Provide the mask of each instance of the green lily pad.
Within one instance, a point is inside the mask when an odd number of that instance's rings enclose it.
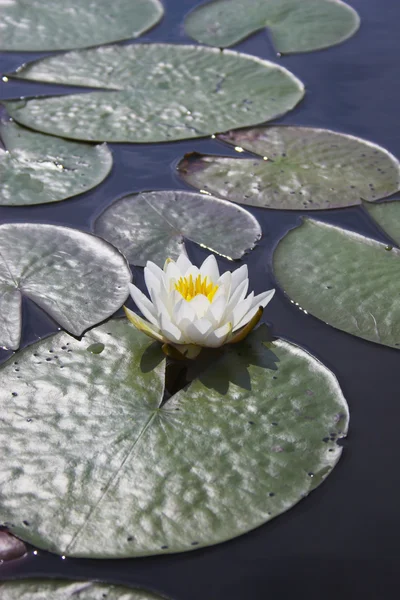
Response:
[[[8,113],[19,122],[44,133],[91,141],[138,142],[157,142],[200,137],[238,127],[266,121],[292,110],[305,94],[303,84],[287,70],[273,63],[248,55],[228,50],[223,52],[207,47],[166,44],[136,44],[104,47],[45,58],[24,67],[15,75],[19,78],[38,81],[99,88],[103,90],[70,95],[7,102]]]
[[[156,191],[129,195],[116,202],[104,211],[95,224],[95,233],[110,242],[122,252],[131,264],[144,266],[148,259],[162,266],[167,256],[176,259],[184,248],[185,237],[215,252],[233,259],[240,258],[248,250],[253,248],[262,235],[262,230],[257,220],[246,210],[237,207],[226,201],[204,194],[182,191]]]
[[[362,203],[361,199],[371,202],[400,190],[400,163],[395,157],[383,148],[360,138],[327,130],[303,127],[271,126],[232,132],[218,136],[222,140],[236,147],[239,152],[247,150],[255,154],[254,158],[232,158],[194,154],[186,156],[177,167],[181,177],[189,184],[241,204],[279,209],[308,210],[317,210],[343,207]]]
[[[348,408],[333,374],[309,354],[288,342],[278,341],[268,348],[263,345],[260,329],[240,346],[239,352],[232,348],[200,378],[162,404],[166,364],[160,348],[124,320],[117,319],[91,330],[79,341],[62,332],[20,351],[18,358],[19,370],[16,374],[13,358],[1,367],[0,409],[2,414],[0,481],[1,489],[0,518],[14,534],[40,548],[72,557],[117,558],[186,551],[230,539],[258,526],[293,506],[326,477],[339,459],[342,449],[335,441],[347,434]],[[87,350],[95,343],[105,344],[100,355]]]
[[[0,582],[0,591],[2,600],[43,600],[47,599],[56,600],[103,600],[106,598],[108,600],[161,600],[161,597],[151,593],[140,590],[136,590],[117,585],[85,581],[75,582],[59,580],[46,580],[28,579],[28,580]]]
[[[400,202],[399,200],[393,201],[374,204],[369,204],[365,203],[364,206],[367,211],[380,226],[391,238],[396,244],[400,246]]]
[[[273,264],[278,281],[290,298],[307,311],[330,325],[354,335],[377,343],[396,348],[400,348],[400,304],[399,299],[400,251],[355,233],[317,221],[306,219],[300,227],[289,232],[279,244],[275,252]]]
[[[276,51],[283,53],[307,52],[333,46],[351,37],[359,29],[360,20],[356,11],[346,4],[336,0],[218,0],[200,5],[188,15],[185,21],[185,30],[188,35],[202,43],[219,47],[227,47],[233,45],[259,30],[267,28]]]
[[[112,154],[105,144],[96,146],[64,140],[54,137],[33,132],[10,121],[0,122],[0,136],[5,148],[0,148],[0,205],[33,205],[64,200],[93,188],[104,180],[112,168]]]
[[[83,331],[109,317],[122,305],[129,293],[128,284],[131,279],[131,273],[123,256],[113,247],[98,237],[65,227],[41,224],[16,223],[0,225],[0,345],[14,350],[18,348],[20,341],[22,320],[21,309],[22,296],[29,298],[46,312],[65,329],[74,335],[81,335]]]
[[[155,25],[163,15],[163,4],[158,0],[93,0],[89,2],[78,0],[9,0],[0,3],[0,50],[13,51],[46,51],[88,47],[137,37]]]

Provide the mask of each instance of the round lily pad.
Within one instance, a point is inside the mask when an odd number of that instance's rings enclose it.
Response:
[[[290,298],[310,313],[327,323],[339,329],[365,339],[396,348],[400,348],[400,304],[398,300],[400,271],[400,250],[391,247],[355,233],[317,221],[306,219],[300,227],[289,232],[279,244],[275,252],[273,264],[278,281]]]
[[[400,246],[400,200],[395,201],[383,202],[374,204],[364,203],[364,207],[373,218],[395,243]]]
[[[31,131],[11,121],[2,121],[0,125],[0,137],[4,145],[4,149],[0,147],[0,205],[33,205],[64,200],[93,188],[105,179],[112,167],[112,154],[105,144],[95,146],[88,144],[73,142]]]
[[[293,506],[327,476],[343,452],[335,440],[347,434],[348,408],[333,374],[308,353],[283,340],[266,347],[260,337],[260,329],[237,348],[232,347],[198,379],[162,404],[166,364],[160,348],[125,320],[113,320],[86,333],[80,342],[63,332],[41,341],[19,352],[17,374],[13,358],[1,367],[0,409],[2,414],[0,481],[1,487],[0,518],[14,534],[40,548],[68,556],[102,558],[117,558],[186,551],[230,539],[258,526]],[[93,343],[105,345],[101,354],[89,351]]]
[[[182,191],[158,191],[129,195],[116,202],[104,211],[95,224],[95,232],[118,248],[132,264],[144,266],[148,259],[163,266],[166,256],[176,259],[182,251],[185,237],[215,252],[233,259],[240,258],[247,250],[252,249],[261,236],[262,232],[258,221],[246,210],[237,207],[226,201],[204,194]]]
[[[152,27],[160,20],[163,14],[163,6],[159,0],[93,0],[89,1],[78,0],[10,0],[0,1],[0,50],[13,51],[46,51],[88,47],[136,37]]]
[[[189,14],[185,21],[185,30],[188,35],[202,43],[219,47],[227,47],[233,45],[259,30],[267,28],[277,52],[284,53],[307,52],[329,47],[345,40],[352,36],[359,28],[360,20],[356,11],[346,4],[338,0],[218,0],[202,4]]]
[[[0,592],[2,600],[42,600],[46,599],[59,600],[161,600],[161,597],[145,591],[132,589],[122,586],[103,583],[86,581],[75,582],[59,580],[45,580],[30,579],[19,581],[10,581],[0,582]]]
[[[303,210],[319,210],[360,204],[362,199],[371,202],[400,190],[400,162],[384,148],[360,138],[327,130],[304,127],[272,126],[231,132],[217,137],[235,147],[240,151],[247,150],[255,154],[254,158],[232,158],[191,154],[184,158],[177,167],[182,178],[191,185],[238,203],[269,208]]]
[[[44,58],[21,68],[15,76],[23,79],[95,88],[99,91],[69,95],[6,102],[8,111],[17,121],[34,129],[55,135],[90,141],[139,142],[157,142],[200,137],[238,127],[266,121],[292,110],[304,95],[304,86],[295,76],[282,67],[256,57],[228,50],[223,52],[215,49],[198,46],[165,44],[136,44],[124,46],[109,46]]]
[[[81,335],[87,328],[108,318],[122,305],[129,293],[128,286],[131,279],[131,273],[125,259],[117,249],[98,237],[65,227],[41,224],[16,223],[0,225],[0,345],[14,350],[18,348],[20,341],[22,320],[21,309],[22,296],[29,298],[47,313],[65,329],[74,335]]]

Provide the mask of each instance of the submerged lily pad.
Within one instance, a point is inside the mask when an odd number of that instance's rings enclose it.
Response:
[[[112,168],[112,154],[106,145],[93,145],[69,141],[31,131],[11,121],[2,121],[0,125],[0,137],[4,145],[4,149],[0,147],[0,205],[29,205],[61,201],[91,189],[103,181]]]
[[[138,142],[156,142],[201,137],[220,131],[266,121],[283,114],[292,109],[304,96],[304,88],[301,82],[287,70],[266,60],[232,51],[224,51],[198,46],[163,44],[137,44],[124,46],[112,46],[74,52],[42,59],[20,69],[16,76],[23,79],[96,88],[106,90],[62,96],[7,102],[8,112],[19,122],[37,130],[66,137],[91,141]]]
[[[29,298],[46,312],[65,329],[75,335],[81,335],[85,329],[111,316],[124,302],[128,294],[128,284],[131,279],[131,273],[123,256],[113,247],[101,239],[90,234],[60,226],[40,224],[17,223],[0,225],[0,345],[12,349],[18,349],[21,333],[21,306],[22,296]]]
[[[187,183],[238,203],[269,208],[318,210],[360,204],[362,199],[372,202],[393,193],[400,189],[400,163],[395,157],[383,148],[360,138],[327,130],[304,127],[272,126],[232,132],[217,137],[240,150],[244,149],[258,155],[253,158],[232,158],[194,154],[184,158],[178,166],[179,173]]]
[[[143,267],[149,259],[162,266],[167,256],[176,260],[184,246],[185,237],[215,252],[233,259],[240,258],[247,250],[252,249],[261,236],[262,232],[259,223],[249,212],[226,201],[204,194],[182,191],[156,191],[129,195],[116,202],[104,211],[95,224],[95,232],[118,248],[126,257],[130,263]]]
[[[372,204],[365,203],[364,206],[367,211],[380,226],[391,238],[396,244],[400,246],[400,200],[394,201]]]
[[[399,299],[400,261],[400,251],[355,233],[317,221],[306,219],[300,227],[289,232],[279,244],[274,255],[274,268],[278,281],[290,298],[310,313],[334,327],[365,339],[396,348],[400,348],[400,304]]]
[[[59,580],[46,580],[30,579],[19,581],[10,581],[0,582],[0,592],[2,600],[42,600],[46,599],[59,600],[161,600],[161,597],[151,593],[140,590],[136,590],[121,586],[103,583],[86,581],[75,582]]]
[[[163,6],[159,0],[93,0],[89,1],[78,0],[10,0],[3,0],[0,4],[0,50],[13,51],[45,51],[87,47],[137,37],[157,23],[163,15]]]
[[[97,558],[137,556],[185,551],[227,540],[258,526],[293,506],[325,478],[339,459],[342,449],[335,441],[347,434],[348,408],[334,375],[309,354],[283,340],[266,349],[257,331],[241,345],[239,353],[232,348],[200,378],[162,404],[166,363],[160,350],[125,320],[113,320],[86,333],[81,342],[62,332],[21,351],[18,357],[18,379],[12,359],[1,367],[0,409],[2,415],[0,481],[1,487],[0,518],[13,533],[41,548],[65,555]],[[86,350],[95,343],[105,345],[100,355]]]
[[[189,14],[185,21],[185,30],[188,35],[202,43],[219,47],[228,47],[244,39],[256,31],[267,28],[276,50],[281,53],[307,52],[329,47],[345,40],[352,36],[359,27],[360,20],[356,11],[346,4],[337,0],[218,0],[202,4]]]

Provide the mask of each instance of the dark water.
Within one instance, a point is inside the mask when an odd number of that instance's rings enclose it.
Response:
[[[175,600],[253,600],[299,598],[389,599],[400,597],[398,578],[400,514],[400,355],[398,351],[367,342],[338,331],[301,312],[279,292],[265,314],[275,334],[293,340],[311,351],[337,375],[351,409],[351,428],[341,461],[325,483],[290,511],[250,533],[220,545],[188,553],[152,558],[111,561],[65,559],[42,552],[0,567],[0,578],[43,576],[98,579],[143,587],[160,592]],[[400,4],[397,0],[351,0],[350,4],[361,14],[362,28],[351,40],[329,50],[277,59],[266,35],[261,32],[236,47],[242,51],[280,62],[302,80],[307,88],[306,98],[297,109],[282,119],[283,123],[324,127],[364,137],[381,145],[400,157],[399,113],[400,109],[399,42]],[[177,161],[186,152],[233,154],[232,150],[211,139],[154,145],[111,145],[115,162],[112,173],[99,188],[71,200],[56,204],[25,208],[0,208],[0,222],[30,221],[63,224],[90,231],[97,215],[116,198],[133,191],[156,189],[186,188],[173,172]],[[255,293],[275,285],[270,267],[272,251],[278,240],[306,213],[253,209],[265,232],[262,242],[246,259]],[[198,3],[193,0],[164,0],[166,16],[160,25],[141,39],[147,41],[187,42],[181,27],[182,15]],[[359,207],[318,213],[318,217],[385,241],[385,237]],[[25,302],[23,343],[29,343],[58,327],[31,303]],[[18,97],[23,94],[51,93],[54,87],[11,82],[0,84],[0,98]],[[40,55],[10,53],[0,55],[1,73],[7,72]],[[188,251],[193,259],[200,261],[206,252],[191,244]],[[222,259],[221,266],[232,267]]]

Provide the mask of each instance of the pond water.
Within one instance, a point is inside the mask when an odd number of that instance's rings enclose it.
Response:
[[[400,460],[399,423],[400,356],[398,351],[361,340],[334,329],[297,309],[279,290],[264,316],[276,335],[289,339],[308,349],[337,375],[351,410],[351,427],[342,458],[328,480],[304,501],[271,522],[241,537],[217,546],[188,553],[151,558],[111,561],[65,559],[40,551],[25,558],[0,566],[0,578],[37,576],[99,579],[158,591],[174,600],[234,600],[299,597],[324,598],[391,598],[397,585],[400,479],[397,471]],[[351,0],[349,4],[361,15],[361,29],[354,37],[341,45],[324,51],[277,58],[265,33],[261,32],[236,46],[238,50],[280,62],[304,82],[307,90],[305,101],[279,121],[289,124],[323,127],[359,136],[378,143],[400,157],[400,139],[398,125],[400,86],[398,71],[400,4],[395,0]],[[115,159],[112,173],[100,187],[71,200],[44,206],[0,208],[0,222],[41,222],[66,225],[90,232],[96,217],[115,199],[133,191],[187,188],[174,171],[182,155],[192,151],[233,156],[235,151],[211,138],[171,143],[138,145],[110,144]],[[263,227],[263,239],[254,251],[245,257],[256,294],[275,285],[270,263],[273,247],[305,212],[250,209]],[[142,37],[140,41],[190,42],[182,32],[182,16],[199,2],[192,0],[164,0],[166,14],[161,24]],[[317,212],[316,217],[363,233],[382,241],[388,241],[360,206],[346,209]],[[23,339],[24,346],[57,329],[55,324],[29,301],[25,301]],[[10,81],[0,83],[0,99],[15,98],[24,94],[59,93],[69,88]],[[43,54],[4,53],[0,56],[1,74],[6,73]],[[189,256],[197,262],[202,260],[206,252],[193,244],[188,244]],[[231,268],[230,262],[220,259],[222,268]],[[135,269],[135,277],[141,282],[141,269]],[[3,351],[3,360],[10,354]]]

